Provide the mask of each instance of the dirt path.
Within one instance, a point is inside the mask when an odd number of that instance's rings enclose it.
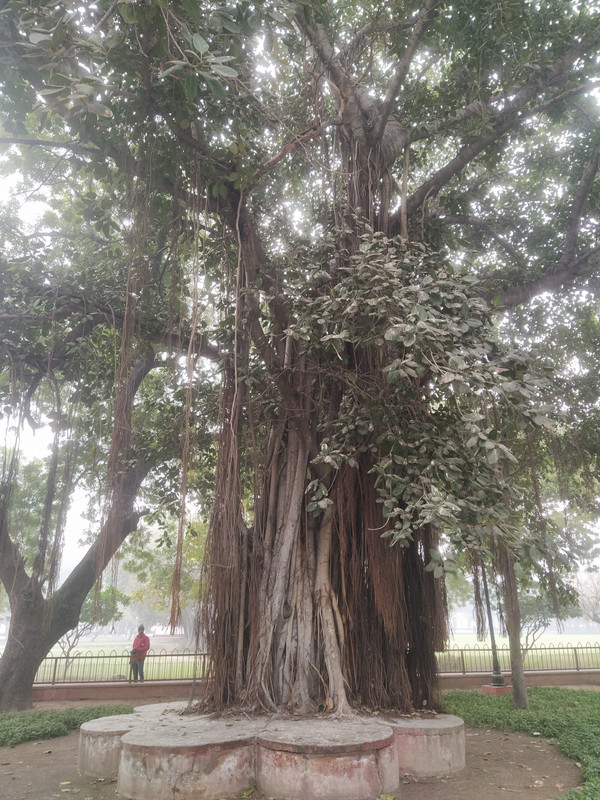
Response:
[[[450,779],[406,780],[402,787],[401,800],[503,800],[512,795],[518,800],[553,800],[580,783],[580,771],[574,763],[557,752],[555,748],[542,739],[521,734],[484,730],[468,729],[466,738],[467,752],[467,768]],[[66,736],[39,742],[24,743],[13,748],[0,747],[0,800],[50,800],[73,797],[79,800],[118,800],[116,793],[116,782],[92,781],[80,778],[77,771],[78,732]],[[263,795],[255,791],[250,800],[265,800]]]

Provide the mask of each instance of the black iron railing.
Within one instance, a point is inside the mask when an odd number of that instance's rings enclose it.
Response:
[[[78,652],[68,657],[61,655],[47,657],[41,665],[36,675],[35,683],[90,683],[128,681],[131,677],[130,673],[129,650],[119,651],[113,650],[109,652],[99,651]],[[144,672],[145,680],[178,681],[205,677],[207,670],[207,654],[184,650],[180,652],[163,650],[155,651],[151,649],[145,661]]]
[[[525,671],[558,671],[562,670],[579,671],[587,669],[600,669],[600,643],[590,644],[539,645],[523,651],[524,667]],[[475,646],[468,647],[452,647],[438,655],[438,669],[441,674],[488,673],[492,671],[492,649],[488,646]],[[496,648],[501,671],[510,671],[510,655],[508,646]]]
[[[50,684],[114,682],[130,680],[129,650],[123,650],[78,652],[68,658],[63,655],[48,656],[41,665],[34,683]],[[579,671],[591,669],[600,669],[600,643],[537,646],[524,651],[524,666],[526,671]],[[145,680],[176,681],[197,679],[207,677],[209,665],[207,654],[194,652],[186,649],[181,651],[150,650],[145,663]],[[438,655],[438,671],[443,674],[492,673],[492,649],[485,644],[465,647],[454,646]],[[510,658],[508,646],[497,647],[500,670],[510,672]]]

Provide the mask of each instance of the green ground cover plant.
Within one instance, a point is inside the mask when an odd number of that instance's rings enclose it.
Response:
[[[581,765],[583,784],[582,789],[576,789],[563,796],[562,800],[600,800],[600,693],[583,690],[573,690],[557,688],[530,688],[528,692],[530,707],[526,711],[513,708],[511,696],[494,697],[475,691],[451,691],[443,693],[443,702],[448,711],[462,718],[468,727],[486,727],[539,735],[550,740],[567,756]]]
[[[105,716],[132,713],[134,707],[122,705],[102,705],[79,708],[72,707],[62,710],[39,710],[20,712],[12,712],[0,714],[0,746],[14,746],[20,743],[40,739],[47,739],[65,735],[78,728],[83,723],[89,720]]]

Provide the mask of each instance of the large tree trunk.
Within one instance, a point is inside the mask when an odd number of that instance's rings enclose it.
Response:
[[[321,514],[307,512],[308,458],[312,437],[301,434],[301,424],[274,422],[268,440],[264,477],[253,528],[246,531],[232,487],[240,484],[231,474],[232,426],[224,425],[219,463],[227,464],[228,483],[215,509],[207,551],[210,604],[206,604],[208,647],[213,667],[212,700],[217,709],[243,705],[271,710],[287,708],[306,714],[319,709],[343,714],[360,705],[408,712],[416,708],[439,708],[435,652],[442,648],[446,637],[444,584],[425,568],[429,551],[438,542],[431,528],[424,528],[409,547],[392,547],[380,536],[385,527],[368,461],[338,471],[330,492],[330,503]],[[247,603],[247,615],[240,615],[240,590]],[[242,631],[243,655],[233,651]],[[249,538],[249,547],[241,547],[243,536]],[[227,528],[222,525],[233,515]]]
[[[0,712],[31,708],[32,687],[37,670],[54,643],[48,635],[43,632],[43,599],[36,593],[36,597],[11,597],[11,618],[7,642],[0,661]]]

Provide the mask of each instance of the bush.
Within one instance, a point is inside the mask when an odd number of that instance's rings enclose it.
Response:
[[[74,730],[78,729],[83,722],[105,716],[132,713],[134,707],[128,706],[103,706],[75,707],[60,710],[12,712],[0,714],[0,746],[13,746],[23,742],[41,739],[47,739],[65,735]]]

